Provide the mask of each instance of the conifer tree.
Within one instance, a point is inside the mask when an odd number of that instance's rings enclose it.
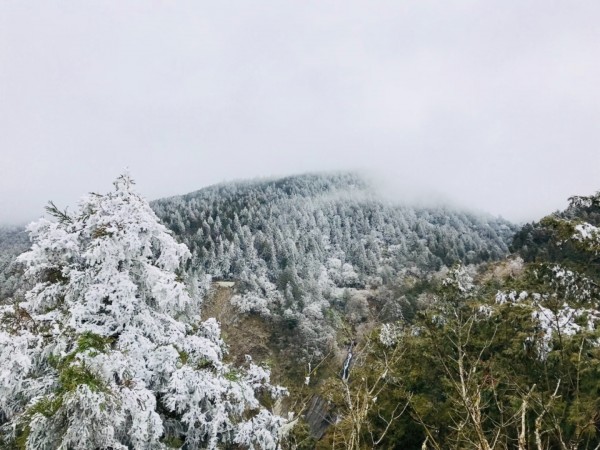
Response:
[[[50,204],[48,211],[54,220],[42,219],[28,226],[33,248],[19,258],[26,268],[26,275],[36,283],[21,304],[4,307],[0,312],[0,419],[4,449],[15,445],[25,449],[118,449],[213,448],[233,442],[243,448],[276,449],[282,419],[262,407],[257,398],[258,391],[280,396],[282,389],[269,385],[269,371],[255,365],[249,360],[244,368],[233,368],[222,361],[225,348],[216,319],[199,320],[199,299],[192,299],[181,279],[179,267],[190,255],[185,245],[177,244],[143,198],[133,190],[133,180],[125,173],[114,182],[115,190],[105,195],[91,194],[83,198],[76,213],[70,214]]]

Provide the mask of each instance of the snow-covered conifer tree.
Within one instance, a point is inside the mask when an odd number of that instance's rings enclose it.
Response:
[[[28,449],[118,449],[215,448],[230,442],[245,448],[275,449],[282,420],[259,405],[256,395],[261,390],[277,397],[283,390],[269,385],[269,372],[248,360],[246,367],[234,368],[222,362],[224,344],[220,337],[219,324],[212,318],[201,323],[198,308],[200,302],[191,298],[178,272],[181,263],[190,256],[186,246],[175,242],[144,199],[133,190],[133,182],[127,174],[115,180],[115,190],[105,195],[91,194],[83,198],[76,213],[68,214],[51,205],[48,209],[55,220],[42,219],[29,226],[33,247],[19,258],[35,285],[26,295],[26,302],[0,309],[0,420],[3,444]]]

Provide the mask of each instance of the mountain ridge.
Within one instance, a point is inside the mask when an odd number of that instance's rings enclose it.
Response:
[[[190,249],[192,256],[188,268],[198,280],[207,276],[237,281],[237,294],[232,300],[242,313],[259,314],[272,320],[274,328],[297,337],[302,341],[307,352],[324,353],[335,339],[336,314],[358,323],[364,318],[366,290],[392,284],[409,269],[414,273],[439,270],[457,263],[472,264],[500,259],[506,255],[515,227],[506,220],[451,209],[394,205],[380,198],[370,188],[368,182],[355,173],[301,175],[272,180],[222,184],[179,196],[153,201],[151,205],[159,217]]]

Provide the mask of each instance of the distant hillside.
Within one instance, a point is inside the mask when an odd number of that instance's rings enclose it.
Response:
[[[294,176],[276,180],[241,182],[218,185],[185,195],[153,201],[152,206],[163,222],[169,226],[192,251],[193,257],[190,267],[199,273],[237,281],[239,295],[234,299],[240,310],[274,317],[284,322],[289,329],[310,341],[318,340],[323,347],[328,339],[327,315],[334,304],[346,308],[345,288],[362,289],[368,286],[374,287],[393,282],[400,273],[407,270],[431,271],[460,262],[468,264],[498,259],[506,255],[515,227],[505,220],[442,207],[432,208],[395,205],[379,198],[364,179],[354,174],[341,173]]]
[[[0,301],[5,298],[11,297],[18,288],[20,283],[20,271],[14,266],[14,261],[17,256],[27,250],[30,246],[30,242],[27,234],[22,227],[6,227],[0,226]]]
[[[205,271],[218,277],[233,278],[240,276],[245,268],[258,268],[272,274],[292,265],[303,266],[310,260],[325,264],[330,257],[352,264],[360,282],[365,282],[368,275],[385,275],[385,269],[400,269],[413,264],[421,268],[435,269],[458,262],[475,263],[501,257],[507,253],[507,245],[516,230],[508,221],[447,208],[424,208],[396,205],[381,200],[359,176],[352,174],[305,175],[267,181],[238,182],[218,185],[188,194],[155,201],[151,204],[158,215],[191,249],[198,263]]]

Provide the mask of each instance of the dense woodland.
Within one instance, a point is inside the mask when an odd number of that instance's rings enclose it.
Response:
[[[155,201],[151,205],[163,222],[188,245],[193,255],[191,264],[217,277],[238,279],[247,271],[263,274],[275,281],[285,269],[293,267],[298,271],[310,271],[314,264],[327,264],[330,259],[339,259],[342,264],[350,264],[356,273],[355,283],[364,285],[370,276],[384,276],[410,266],[434,270],[460,262],[470,264],[500,258],[506,254],[509,241],[515,230],[508,221],[445,208],[425,208],[395,205],[381,200],[365,180],[353,174],[295,176],[278,180],[223,184],[182,196]]]
[[[192,255],[189,268],[220,279],[236,279],[239,295],[233,300],[241,311],[259,313],[273,318],[273,325],[302,341],[292,347],[307,357],[324,354],[336,341],[334,309],[363,318],[366,310],[365,300],[357,292],[368,288],[390,285],[400,273],[438,270],[459,262],[473,264],[500,258],[506,255],[514,227],[506,221],[444,208],[423,208],[395,205],[382,201],[362,178],[353,174],[295,176],[283,179],[219,185],[183,196],[156,201],[152,205],[158,216],[190,248]],[[354,295],[353,303],[347,300]]]
[[[49,449],[249,448],[324,449],[595,449],[600,448],[600,338],[597,322],[600,318],[600,195],[572,198],[570,207],[519,229],[503,220],[441,207],[425,208],[383,202],[365,181],[353,174],[329,174],[218,185],[191,194],[147,203],[137,194],[128,175],[117,179],[114,192],[85,196],[78,211],[69,214],[50,204],[49,217],[27,227],[33,247],[20,229],[3,229],[0,235],[0,359],[0,427],[2,448]],[[228,301],[223,328],[209,316],[215,296]],[[211,280],[234,280],[235,288],[211,288]]]

